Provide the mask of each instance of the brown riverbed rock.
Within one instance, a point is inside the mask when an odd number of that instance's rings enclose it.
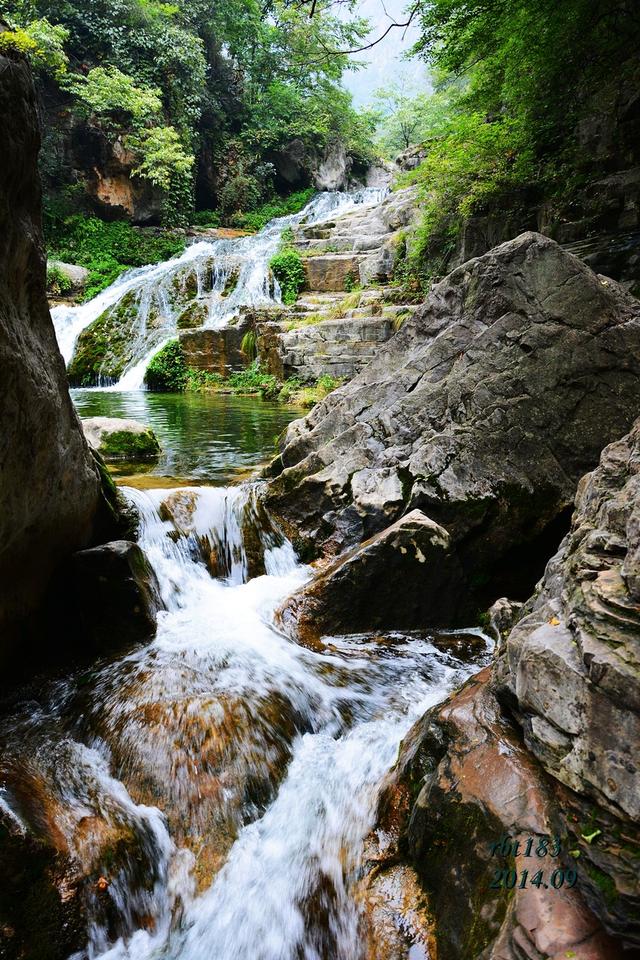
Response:
[[[615,283],[597,275],[551,240],[528,232],[463,265],[433,288],[426,303],[380,351],[361,373],[288,428],[279,458],[271,464],[266,503],[281,518],[299,547],[311,554],[338,553],[377,531],[358,506],[357,480],[365,470],[394,474],[403,497],[390,514],[378,519],[379,529],[416,507],[445,529],[479,607],[505,594],[524,600],[542,572],[545,561],[567,527],[577,481],[595,463],[603,446],[628,429],[640,403],[640,304]],[[415,590],[434,591],[434,586],[422,571]]]
[[[414,726],[403,743],[396,768],[388,778],[380,809],[378,835],[386,839],[380,858],[363,881],[366,889],[374,889],[386,873],[397,871],[398,863],[410,867],[404,892],[396,894],[396,901],[408,898],[403,909],[409,916],[419,914],[435,939],[437,960],[510,960],[575,957],[584,960],[613,960],[621,957],[621,945],[610,938],[586,904],[580,884],[554,889],[550,882],[553,870],[576,868],[562,827],[561,806],[552,782],[523,743],[518,729],[504,717],[489,686],[490,668],[486,668],[443,704],[431,710]],[[516,889],[491,889],[498,870],[517,871]],[[542,869],[547,887],[520,886],[524,868],[532,878]],[[505,845],[506,854],[491,848],[505,837],[521,840],[517,856]],[[549,836],[547,856],[534,856],[541,836]],[[534,855],[525,857],[527,838],[532,837]],[[552,856],[555,835],[559,835],[558,856]]]
[[[69,856],[62,853],[51,843],[19,828],[17,824],[0,811],[0,956],[5,960],[63,960],[84,947],[86,940],[86,911],[82,891],[82,879],[77,867]]]

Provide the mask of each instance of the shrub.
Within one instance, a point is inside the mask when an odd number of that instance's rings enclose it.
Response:
[[[180,344],[178,340],[172,340],[167,343],[153,356],[146,370],[144,381],[149,390],[161,392],[180,392],[184,390],[188,380],[188,371]]]
[[[351,293],[360,289],[360,285],[359,280],[353,273],[354,272],[349,272],[345,277],[344,288],[347,293]]]
[[[275,376],[263,372],[258,361],[254,360],[252,364],[244,370],[231,373],[228,379],[228,384],[234,391],[241,392],[256,392],[269,393],[273,392],[277,393],[277,380]]]
[[[64,43],[69,39],[69,31],[59,25],[53,25],[45,18],[28,23],[26,27],[0,33],[0,53],[17,53],[27,57],[36,72],[48,74],[60,81],[66,75],[68,60],[64,50]]]
[[[220,226],[220,217],[218,212],[213,210],[201,210],[194,213],[192,217],[192,224],[196,226],[212,228],[216,228]]]
[[[183,234],[176,232],[157,232],[151,229],[137,228],[122,221],[107,223],[94,217],[87,217],[77,214],[65,219],[58,216],[52,216],[46,223],[47,242],[50,248],[49,254],[52,258],[82,265],[88,268],[90,273],[85,291],[84,299],[90,299],[113,282],[124,270],[169,259],[183,252],[186,240]]]
[[[285,247],[271,259],[269,266],[280,286],[282,301],[286,306],[294,303],[305,282],[305,273],[303,263],[299,253],[291,247]]]
[[[65,296],[71,292],[73,288],[73,282],[58,266],[51,266],[47,268],[47,288],[50,294],[55,297]]]

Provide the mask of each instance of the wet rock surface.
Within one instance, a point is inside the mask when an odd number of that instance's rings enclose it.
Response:
[[[202,329],[181,331],[179,337],[186,365],[193,369],[216,373],[226,378],[231,372],[243,369],[248,365],[250,359],[242,350],[243,337],[252,327],[252,323],[242,316],[237,321],[222,329]]]
[[[419,509],[445,529],[479,606],[506,592],[524,599],[542,570],[542,564],[565,530],[578,478],[596,463],[602,447],[629,427],[640,398],[640,306],[616,284],[598,276],[548,238],[530,232],[461,267],[434,287],[427,301],[355,379],[326,398],[306,418],[288,427],[280,456],[271,466],[266,502],[302,545],[317,553],[339,553],[410,509]],[[366,470],[394,474],[404,493],[394,512],[366,528],[352,482]],[[430,591],[429,578],[422,572],[419,589]]]
[[[75,553],[66,572],[73,587],[75,602],[72,608],[71,631],[86,653],[101,654],[150,639],[155,632],[158,611],[164,609],[157,578],[143,551],[136,543],[120,540]]]
[[[541,587],[510,634],[494,671],[494,685],[501,699],[510,706],[523,729],[527,746],[552,777],[569,789],[563,827],[580,853],[576,863],[587,898],[609,929],[640,945],[640,776],[637,766],[637,746],[640,741],[640,659],[637,640],[640,624],[638,495],[640,488],[640,421],[636,421],[630,433],[604,450],[598,468],[580,482],[571,530],[549,563]]]
[[[28,832],[0,810],[0,956],[5,960],[62,960],[83,947],[85,940],[86,917],[81,894],[81,879],[71,858],[58,851],[53,844]]]
[[[285,602],[276,617],[284,628],[305,643],[314,645],[323,635],[356,633],[386,628],[415,629],[437,622],[445,625],[465,618],[472,623],[473,613],[466,605],[465,594],[458,591],[463,575],[450,551],[450,541],[447,532],[418,510],[414,510],[391,526],[341,557]],[[432,584],[432,591],[420,590],[417,586],[423,576]]]
[[[621,956],[622,945],[609,937],[586,903],[580,884],[554,889],[549,880],[554,869],[576,869],[561,819],[562,803],[541,766],[528,751],[517,728],[504,716],[489,686],[490,668],[486,668],[443,704],[426,713],[405,738],[395,770],[390,775],[382,795],[377,834],[378,857],[364,884],[373,894],[387,875],[401,885],[395,901],[406,899],[400,915],[415,920],[422,912],[435,943],[439,960],[510,960],[575,957],[587,960],[612,960]],[[514,890],[490,888],[498,870],[517,871],[518,882]],[[540,837],[560,837],[558,856],[535,857]],[[517,855],[492,853],[492,845],[505,837],[521,841]],[[542,868],[547,885],[519,887],[524,868],[532,876]],[[525,857],[527,838],[533,837],[534,857]],[[548,849],[554,853],[553,841],[549,838]]]

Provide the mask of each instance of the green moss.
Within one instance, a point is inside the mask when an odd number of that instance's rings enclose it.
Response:
[[[188,329],[200,327],[203,325],[208,315],[208,307],[206,303],[198,300],[193,300],[179,316],[176,323],[177,329]]]
[[[239,269],[234,269],[227,279],[224,287],[221,293],[221,297],[224,298],[228,297],[236,288],[239,280]]]
[[[151,429],[140,433],[123,430],[107,434],[102,440],[99,450],[100,454],[107,460],[121,460],[133,462],[157,459],[160,451],[159,442]]]
[[[138,314],[138,309],[135,293],[131,291],[123,296],[119,302],[105,311],[79,335],[74,354],[68,369],[69,382],[73,386],[91,386],[104,381],[113,382],[118,380],[126,367],[133,359],[132,345],[135,341],[134,330]]]
[[[157,353],[153,356],[146,370],[144,380],[147,387],[151,390],[162,392],[180,392],[184,390],[187,384],[188,372],[182,349],[178,340],[171,340]]]
[[[618,892],[613,879],[598,868],[592,863],[585,861],[584,865],[589,876],[601,892],[606,904],[609,909],[618,898]]]

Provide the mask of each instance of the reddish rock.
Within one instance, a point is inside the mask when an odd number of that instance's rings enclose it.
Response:
[[[419,885],[408,898],[413,907],[430,916],[438,960],[511,960],[574,957],[578,960],[614,960],[621,956],[621,948],[606,933],[584,901],[579,885],[554,890],[549,882],[553,869],[571,869],[574,865],[565,842],[559,798],[543,770],[524,745],[516,728],[505,719],[488,685],[490,670],[486,668],[443,704],[428,712],[412,729],[402,745],[397,766],[388,779],[381,804],[378,833],[390,838],[375,871],[378,875],[397,870],[399,860],[414,871]],[[557,858],[524,857],[527,838],[560,835],[560,852]],[[490,888],[498,869],[517,870],[518,883],[514,890]],[[519,856],[492,854],[491,844],[505,836],[521,841]],[[519,886],[524,868],[531,876],[540,868],[549,887]],[[377,883],[370,868],[370,887]]]

